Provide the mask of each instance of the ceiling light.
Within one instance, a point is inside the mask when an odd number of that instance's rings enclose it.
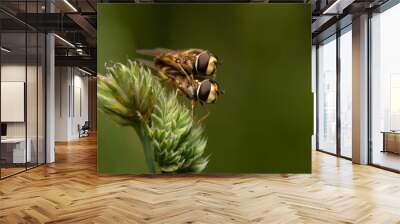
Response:
[[[12,51],[4,47],[1,47],[1,49],[0,47],[1,51],[3,51],[7,53],[10,53]]]
[[[75,45],[74,45],[70,42],[60,36],[56,34],[53,35],[58,38],[58,39],[62,41],[69,46],[73,48],[75,48]]]
[[[90,76],[93,75],[91,73],[85,70],[78,67],[78,71],[79,70],[84,73]]]
[[[78,55],[86,55],[84,51],[82,50],[84,49],[78,48],[77,47],[76,51]]]
[[[327,15],[331,14],[335,15],[342,14],[344,9],[345,9],[351,5],[352,3],[356,1],[357,0],[335,0],[329,7],[324,10],[322,14]]]
[[[341,0],[337,0],[326,9],[324,11],[322,14],[328,14],[332,13],[331,10],[335,8],[336,6],[337,8],[337,6]]]
[[[69,6],[74,12],[78,12],[78,10],[67,0],[63,0],[65,4]]]

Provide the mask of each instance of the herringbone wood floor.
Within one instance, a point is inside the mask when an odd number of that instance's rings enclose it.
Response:
[[[352,165],[349,161],[313,151],[313,175],[243,175],[224,177],[167,177],[123,176],[101,176],[96,173],[96,144],[94,136],[80,141],[57,145],[57,163],[40,167],[7,179],[0,181],[0,223],[172,223],[349,223],[400,223],[400,175],[367,166]]]

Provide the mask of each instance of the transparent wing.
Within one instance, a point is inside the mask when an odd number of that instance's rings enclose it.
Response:
[[[159,69],[155,64],[153,61],[144,59],[135,59],[135,61],[136,61],[142,65],[151,69],[155,71],[159,71]]]
[[[155,76],[156,74],[161,80],[165,80],[170,78],[166,72],[165,73],[164,69],[159,69],[161,68],[157,67],[153,61],[144,59],[135,59],[135,61],[136,61],[142,65],[149,68],[155,72]]]
[[[137,53],[141,55],[156,57],[157,57],[163,54],[170,53],[174,53],[175,51],[170,49],[164,48],[156,48],[154,49],[140,49],[136,50]]]

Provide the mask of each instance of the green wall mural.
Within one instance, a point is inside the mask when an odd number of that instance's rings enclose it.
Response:
[[[201,173],[311,173],[311,141],[313,122],[311,83],[311,10],[309,5],[303,4],[259,4],[98,4],[98,72],[103,75],[107,74],[105,63],[112,67],[113,63],[129,65],[128,61],[140,58],[152,59],[136,52],[140,49],[166,48],[177,50],[195,48],[204,49],[212,53],[221,61],[216,72],[216,80],[225,93],[219,96],[216,102],[207,106],[211,114],[199,125],[204,129],[202,133],[207,140],[203,157],[209,159]],[[131,126],[122,126],[109,114],[98,108],[98,171],[102,173],[141,174],[150,172],[146,154],[142,147],[143,137]],[[177,101],[190,110],[190,100],[183,96],[179,96]],[[200,104],[196,109],[195,118],[201,118],[206,112]],[[157,86],[156,91],[162,91]]]

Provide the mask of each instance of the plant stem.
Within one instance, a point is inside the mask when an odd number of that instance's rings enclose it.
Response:
[[[150,172],[150,173],[155,174],[156,172],[155,160],[154,153],[154,149],[149,136],[144,133],[143,127],[134,127],[138,135],[143,146],[144,153],[147,165]]]

